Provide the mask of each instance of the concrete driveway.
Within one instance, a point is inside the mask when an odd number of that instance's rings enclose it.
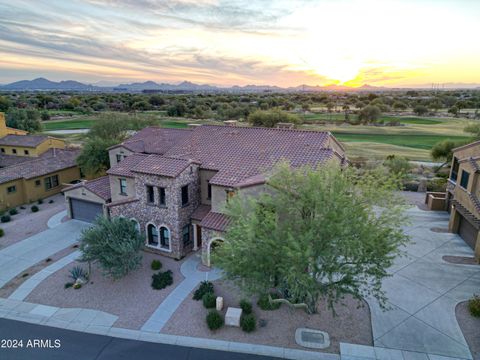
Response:
[[[455,306],[460,302],[468,299],[480,291],[480,265],[461,265],[448,263],[441,259],[444,255],[465,256],[473,256],[473,250],[456,234],[432,232],[432,227],[448,228],[448,214],[444,212],[428,212],[413,208],[407,211],[411,218],[412,224],[404,229],[411,237],[413,242],[406,247],[407,256],[399,259],[391,269],[392,276],[384,281],[383,286],[388,298],[389,311],[382,311],[375,300],[368,300],[371,309],[374,346],[418,352],[464,359],[472,358],[466,342],[456,320]]]
[[[9,281],[30,267],[56,253],[74,244],[79,238],[82,230],[91,226],[91,224],[75,220],[70,220],[53,227],[0,250],[0,287],[4,286]]]

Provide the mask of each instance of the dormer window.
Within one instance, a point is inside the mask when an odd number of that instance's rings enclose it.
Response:
[[[454,157],[453,159],[453,163],[451,173],[450,180],[456,182],[457,178],[458,178],[459,164],[458,158]]]
[[[120,194],[123,195],[127,195],[127,183],[126,179],[119,179],[120,190]]]
[[[116,154],[116,160],[118,164],[122,159],[123,158],[121,154]]]

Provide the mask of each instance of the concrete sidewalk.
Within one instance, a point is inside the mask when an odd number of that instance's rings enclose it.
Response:
[[[382,311],[375,299],[367,299],[371,310],[374,343],[376,347],[395,349],[463,359],[472,359],[471,353],[456,320],[455,308],[458,303],[472,297],[480,288],[480,265],[462,265],[447,263],[441,258],[445,255],[473,256],[473,251],[457,234],[433,232],[429,229],[435,227],[448,228],[448,214],[444,212],[428,212],[412,207],[408,212],[413,223],[404,229],[411,237],[413,242],[405,248],[407,256],[398,259],[390,271],[393,276],[384,280],[383,287],[387,294],[389,311]]]
[[[79,239],[82,230],[88,228],[91,224],[75,220],[71,220],[34,235],[17,243],[0,250],[0,287],[1,287],[18,275],[30,267],[56,253],[74,244]]]
[[[158,333],[163,328],[170,318],[185,299],[200,282],[206,280],[212,281],[220,278],[221,274],[219,270],[215,268],[208,272],[197,271],[197,267],[200,262],[200,258],[195,255],[188,258],[182,265],[180,270],[185,278],[167,297],[159,306],[142,327],[142,331],[154,332]]]

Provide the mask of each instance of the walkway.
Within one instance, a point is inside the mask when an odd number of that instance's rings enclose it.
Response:
[[[159,306],[146,322],[141,329],[143,331],[147,331],[156,333],[160,332],[165,325],[185,298],[189,296],[193,289],[195,289],[201,281],[207,280],[212,281],[221,278],[221,273],[218,269],[214,269],[208,272],[204,272],[197,270],[200,260],[199,256],[193,255],[188,258],[182,265],[180,269],[185,278],[167,297]]]
[[[444,212],[427,212],[414,208],[407,211],[411,218],[412,224],[404,229],[411,237],[413,242],[406,247],[407,256],[397,260],[394,266],[390,269],[393,276],[384,280],[383,287],[387,294],[389,311],[383,312],[374,299],[368,300],[371,310],[373,334],[375,347],[379,347],[425,353],[464,359],[471,359],[470,351],[456,320],[455,307],[457,303],[468,299],[480,289],[480,266],[451,264],[442,260],[443,255],[473,256],[473,250],[456,234],[432,232],[432,227],[448,228],[448,214]]]
[[[35,274],[19,286],[9,297],[9,299],[20,300],[24,300],[41,282],[54,273],[64,267],[71,263],[81,256],[81,251],[76,251],[57,261]]]
[[[82,230],[88,228],[91,224],[75,220],[74,219],[34,235],[17,243],[0,250],[0,287],[1,287],[18,275],[30,267],[56,253],[74,244],[80,236]]]

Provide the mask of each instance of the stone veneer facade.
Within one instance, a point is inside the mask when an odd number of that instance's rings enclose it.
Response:
[[[191,164],[178,176],[174,178],[144,174],[136,174],[135,179],[135,195],[136,201],[126,202],[125,204],[113,205],[110,208],[110,216],[122,216],[128,218],[135,219],[139,224],[141,232],[146,235],[146,230],[147,224],[154,224],[158,229],[162,226],[167,227],[170,231],[170,251],[165,250],[147,245],[149,240],[147,239],[146,246],[149,250],[178,259],[182,258],[192,250],[193,246],[193,230],[191,226],[191,216],[193,212],[200,204],[199,173],[199,166],[195,164]],[[189,185],[189,202],[187,206],[182,206],[181,201],[181,188],[186,185]],[[155,203],[151,204],[147,202],[146,185],[154,186]],[[182,238],[182,230],[185,225],[190,225],[190,241],[185,245]],[[166,202],[165,206],[159,206],[159,187],[165,188]]]
[[[211,243],[215,240],[224,240],[224,234],[221,232],[216,230],[204,228],[202,228],[202,263],[205,265],[210,266],[210,249]]]

